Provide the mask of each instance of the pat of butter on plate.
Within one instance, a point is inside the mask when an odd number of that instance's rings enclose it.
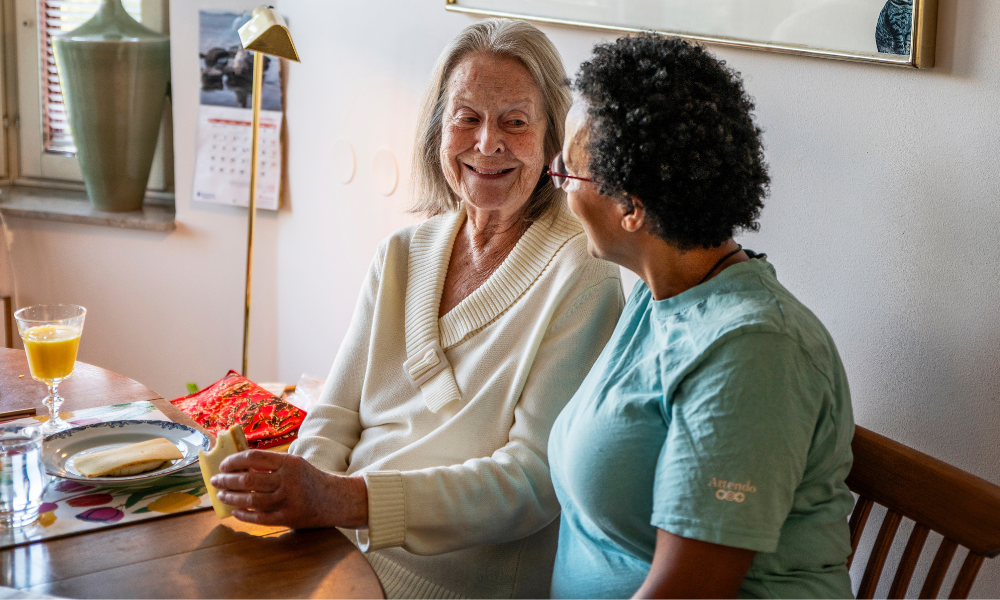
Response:
[[[220,472],[220,466],[222,461],[229,456],[250,449],[241,425],[237,424],[220,433],[217,438],[216,445],[213,449],[207,452],[199,450],[199,462],[204,481],[214,509],[219,518],[223,519],[232,515],[233,507],[220,501],[218,497],[218,491],[210,482],[211,477]]]

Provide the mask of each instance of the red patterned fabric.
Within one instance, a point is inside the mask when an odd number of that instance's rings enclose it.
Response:
[[[273,395],[231,369],[223,379],[209,387],[188,396],[172,400],[171,403],[190,416],[203,427],[215,435],[237,423],[242,424],[250,448],[268,448],[296,440],[298,429],[305,416],[305,412]]]

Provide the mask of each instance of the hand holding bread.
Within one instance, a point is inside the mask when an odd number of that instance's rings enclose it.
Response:
[[[211,485],[218,489],[218,500],[233,507],[232,515],[242,521],[264,525],[281,525],[296,528],[329,527],[333,526],[353,528],[366,526],[368,521],[368,500],[366,483],[361,476],[342,476],[321,471],[299,456],[256,450],[251,450],[230,456],[221,462],[221,472],[211,478]]]

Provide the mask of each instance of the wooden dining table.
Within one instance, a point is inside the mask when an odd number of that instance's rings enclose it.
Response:
[[[171,515],[0,549],[0,585],[36,593],[76,598],[385,598],[378,579],[361,552],[337,529],[292,530],[288,528],[251,525],[229,517],[222,522],[211,509]],[[197,425],[153,391],[131,379],[93,365],[77,362],[72,376],[60,385],[60,393],[65,399],[63,410],[70,411],[132,401],[149,400],[174,421]],[[24,351],[0,348],[0,413],[35,406],[42,415],[45,386],[30,378]]]

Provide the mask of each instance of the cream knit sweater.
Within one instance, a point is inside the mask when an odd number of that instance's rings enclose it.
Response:
[[[558,505],[550,480],[546,452],[550,426],[578,386],[611,335],[624,304],[618,267],[589,256],[581,226],[563,206],[550,218],[543,218],[527,230],[503,263],[485,283],[440,319],[438,311],[453,242],[466,217],[464,211],[443,215],[396,232],[380,245],[361,293],[352,322],[320,398],[307,417],[291,450],[328,472],[365,475],[369,496],[369,528],[355,532],[359,546],[365,550],[389,597],[547,597],[556,542]]]

